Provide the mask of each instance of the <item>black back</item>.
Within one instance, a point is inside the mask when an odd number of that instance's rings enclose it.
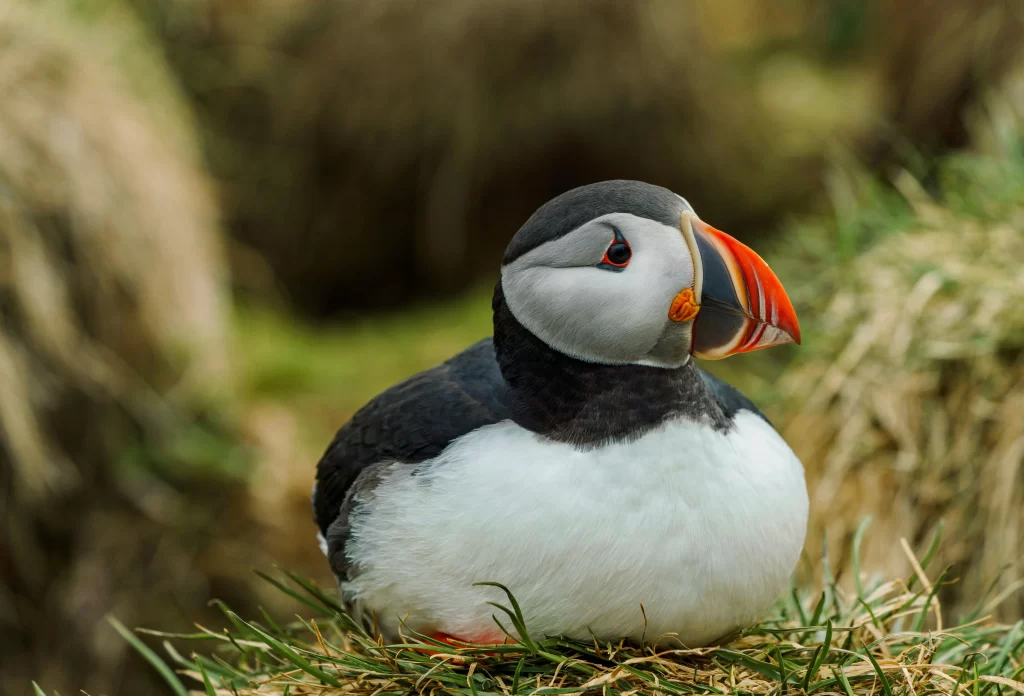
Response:
[[[509,419],[541,436],[590,448],[605,442],[634,439],[673,416],[694,418],[722,431],[730,429],[734,414],[742,409],[761,415],[755,406],[736,389],[698,368],[692,360],[677,370],[640,366],[610,366],[587,363],[554,351],[519,324],[506,307],[500,282],[494,296],[495,339],[485,339],[448,361],[388,389],[360,410],[340,429],[318,464],[314,505],[315,519],[323,534],[338,516],[346,495],[363,469],[382,461],[418,463],[439,455],[453,440],[483,426]]]
[[[388,460],[415,463],[435,457],[453,440],[480,427],[507,419],[509,414],[504,404],[504,384],[494,356],[491,339],[487,338],[442,364],[412,377],[380,394],[361,409],[338,431],[319,462],[313,503],[316,522],[324,534],[337,516],[346,494],[361,471],[371,464]]]

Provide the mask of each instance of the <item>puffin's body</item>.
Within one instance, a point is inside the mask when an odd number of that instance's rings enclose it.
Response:
[[[703,645],[757,620],[785,585],[803,547],[808,504],[802,464],[746,396],[695,366],[690,354],[714,358],[799,339],[795,315],[776,278],[755,253],[697,219],[686,200],[660,187],[616,180],[572,190],[540,208],[509,244],[494,299],[494,337],[380,394],[342,427],[319,463],[313,505],[324,548],[349,609],[393,639],[403,622],[410,630],[484,643],[503,641],[490,601],[506,602],[501,590],[473,583],[498,582],[509,588],[521,605],[531,634],[654,640],[671,633],[686,646]]]

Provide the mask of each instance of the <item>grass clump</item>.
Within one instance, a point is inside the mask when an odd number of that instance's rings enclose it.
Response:
[[[1024,612],[1024,596],[1017,592],[1024,583],[1024,487],[1020,486],[1024,462],[1024,288],[1019,270],[1024,257],[1024,159],[1017,148],[998,158],[964,154],[944,161],[930,180],[921,181],[905,172],[895,179],[895,190],[874,197],[850,194],[856,211],[823,229],[801,229],[792,244],[805,252],[784,255],[787,267],[803,266],[810,281],[792,286],[799,313],[807,319],[805,342],[778,382],[776,411],[785,437],[806,466],[812,499],[810,539],[825,535],[836,544],[835,557],[848,557],[859,519],[870,515],[886,534],[864,558],[865,566],[895,577],[910,570],[897,540],[905,537],[919,550],[940,520],[951,532],[937,562],[954,566],[960,582],[943,588],[943,603],[956,612],[966,612],[988,591],[1013,597],[1002,606],[1002,619],[1015,620]],[[845,236],[855,253],[844,257],[835,243],[831,256],[817,249]]]
[[[859,573],[859,547],[853,555],[856,592],[845,592],[827,566],[815,590],[797,590],[778,602],[774,616],[720,646],[689,649],[663,638],[655,647],[531,636],[519,607],[509,592],[507,606],[496,605],[495,618],[509,636],[507,645],[469,645],[454,647],[411,633],[402,644],[386,645],[363,630],[328,593],[296,575],[265,579],[302,604],[309,617],[283,627],[265,615],[261,621],[247,621],[221,606],[231,627],[221,633],[203,628],[191,635],[150,634],[165,638],[164,647],[177,672],[161,669],[177,694],[186,691],[182,681],[197,684],[205,693],[272,696],[433,693],[456,694],[779,694],[783,693],[894,694],[1000,694],[1024,691],[1024,621],[1004,626],[976,611],[954,626],[944,619],[937,592],[947,574],[930,579],[925,570],[937,547],[937,534],[928,556],[918,562],[903,539],[901,544],[915,572],[908,580],[868,580]],[[212,650],[184,657],[169,639],[217,644]]]

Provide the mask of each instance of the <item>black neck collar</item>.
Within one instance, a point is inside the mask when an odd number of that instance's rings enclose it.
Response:
[[[595,446],[609,442],[635,439],[674,416],[686,417],[720,430],[728,429],[729,421],[691,360],[681,368],[669,369],[637,365],[601,365],[572,358],[551,348],[520,324],[507,307],[500,280],[494,293],[494,345],[496,358],[508,390],[506,398],[513,420],[522,427],[554,439],[582,446]]]

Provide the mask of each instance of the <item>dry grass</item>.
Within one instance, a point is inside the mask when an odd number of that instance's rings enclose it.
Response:
[[[225,385],[228,367],[223,268],[215,207],[187,130],[168,116],[183,108],[168,79],[147,81],[147,92],[105,58],[109,35],[87,39],[54,3],[0,2],[0,282],[0,529],[0,624],[5,652],[0,692],[25,684],[28,674],[46,673],[56,685],[66,673],[79,683],[85,670],[106,676],[124,657],[116,644],[94,640],[95,621],[118,602],[134,611],[159,582],[180,582],[187,565],[138,560],[163,540],[162,525],[187,505],[172,489],[126,466],[126,447],[137,442],[158,451],[191,427],[208,400]],[[98,690],[109,688],[109,682],[93,681]],[[127,587],[137,596],[125,603]]]
[[[944,521],[949,539],[937,560],[957,582],[943,590],[944,604],[959,615],[986,596],[1008,595],[1001,616],[1016,619],[1024,610],[1024,426],[1024,283],[1020,274],[1024,253],[1024,178],[1019,138],[1004,138],[1002,155],[989,158],[969,156],[947,160],[929,194],[906,172],[895,182],[904,200],[870,203],[824,231],[804,228],[794,247],[826,243],[832,255],[813,252],[788,265],[814,279],[798,289],[803,316],[814,317],[808,342],[781,382],[782,397],[777,408],[786,424],[784,434],[806,465],[812,494],[812,540],[825,533],[843,557],[851,545],[857,520],[868,514],[884,532],[863,554],[864,567],[889,575],[905,572],[907,565],[897,540],[907,538],[918,549],[935,525]],[[876,242],[866,251],[851,258],[833,250],[865,246],[867,237]],[[837,186],[838,200],[858,201],[857,187]]]
[[[101,61],[91,59],[88,46],[71,40],[68,28],[55,23],[56,15],[15,4],[0,15],[0,91],[6,95],[0,107],[0,275],[5,323],[0,338],[0,355],[6,394],[3,423],[6,445],[18,472],[17,496],[45,496],[49,487],[61,488],[59,466],[66,459],[47,430],[43,413],[53,408],[63,387],[107,397],[146,422],[158,420],[160,408],[152,404],[154,388],[193,391],[226,373],[226,344],[221,261],[213,202],[194,156],[173,134],[148,122],[147,111]]]
[[[1023,691],[1024,622],[1004,627],[979,614],[961,625],[950,626],[936,598],[937,587],[922,568],[930,560],[911,557],[906,555],[917,570],[910,579],[871,583],[861,578],[853,555],[856,590],[848,593],[836,585],[827,567],[819,589],[807,593],[795,591],[777,606],[777,615],[722,646],[698,649],[664,648],[532,637],[512,596],[505,607],[496,605],[495,620],[510,634],[508,645],[451,647],[412,634],[401,645],[384,645],[363,632],[326,593],[295,576],[273,583],[306,605],[303,613],[319,615],[283,628],[269,621],[244,621],[224,607],[233,628],[223,633],[202,629],[188,636],[154,635],[217,644],[213,652],[184,658],[167,640],[163,646],[183,677],[200,685],[207,695],[291,695],[466,694],[757,694],[802,693],[875,694],[992,694]],[[187,692],[183,683],[160,658],[118,625],[119,629],[144,652],[180,696]]]

